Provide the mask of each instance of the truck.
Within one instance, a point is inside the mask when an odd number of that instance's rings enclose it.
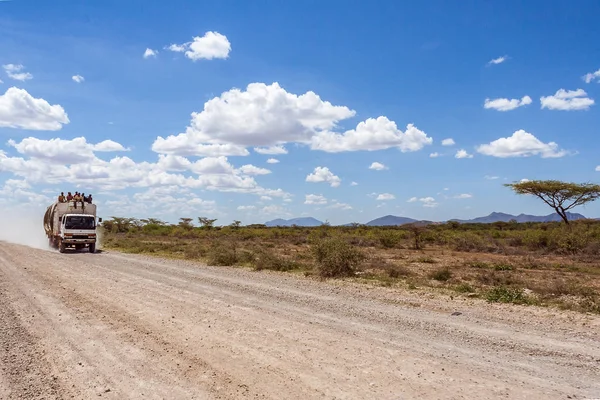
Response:
[[[60,253],[64,253],[67,248],[79,250],[79,249],[88,248],[90,253],[95,253],[96,249],[97,237],[96,227],[98,222],[102,222],[102,218],[96,218],[96,205],[79,201],[75,201],[61,202],[57,201],[47,208],[43,220],[45,232],[48,238],[49,247],[59,250]]]

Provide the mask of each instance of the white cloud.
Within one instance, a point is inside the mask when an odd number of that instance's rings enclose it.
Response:
[[[46,100],[32,97],[26,90],[12,87],[6,91],[4,95],[0,95],[0,127],[18,128],[32,130],[46,130],[53,131],[61,129],[63,124],[67,124],[70,122],[66,112],[60,105],[50,105]]]
[[[416,197],[411,197],[411,198],[406,201],[409,202],[417,202],[418,200],[418,198]]]
[[[380,171],[390,169],[383,164],[378,162],[377,162],[373,162],[369,167],[369,169]]]
[[[227,59],[231,50],[231,45],[226,36],[216,32],[208,31],[202,36],[193,37],[193,41],[181,44],[172,44],[166,49],[176,52],[185,52],[186,57],[194,61],[201,59]]]
[[[329,208],[345,210],[349,210],[354,208],[353,207],[346,203],[343,203],[337,202],[327,207]]]
[[[359,184],[357,182],[353,181],[352,181],[350,185],[351,186],[356,186]]]
[[[386,117],[382,116],[375,119],[371,118],[359,123],[355,129],[347,131],[341,134],[325,130],[317,133],[312,139],[310,147],[314,150],[320,150],[333,153],[347,151],[370,151],[381,150],[395,147],[404,152],[408,152],[417,151],[432,143],[433,139],[427,136],[425,132],[421,131],[412,124],[407,125],[405,133],[398,129],[395,122],[391,121]]]
[[[451,138],[445,138],[447,139],[443,139],[441,143],[444,146],[451,146],[455,145],[455,141]]]
[[[226,157],[209,157],[193,162],[181,156],[160,155],[157,163],[145,162],[137,163],[127,157],[115,157],[107,161],[96,156],[93,151],[113,151],[123,149],[117,142],[105,141],[94,145],[89,143],[83,138],[68,140],[59,139],[45,140],[28,138],[19,143],[10,140],[8,144],[28,158],[18,157],[10,157],[4,152],[0,152],[0,172],[9,172],[32,183],[82,185],[90,188],[104,190],[118,190],[128,188],[172,186],[196,190],[200,189],[224,192],[236,192],[287,199],[291,195],[280,189],[267,189],[259,186],[250,174],[263,171],[248,167],[236,169],[228,161]]]
[[[327,167],[316,167],[313,172],[306,177],[306,182],[318,183],[319,182],[325,182],[329,183],[331,187],[336,187],[340,186],[341,180],[338,176],[334,175]]]
[[[278,83],[267,85],[263,83],[250,83],[244,91],[232,89],[206,102],[203,111],[192,113],[192,121],[185,133],[165,138],[158,137],[152,147],[155,152],[192,155],[196,153],[199,146],[229,146],[237,153],[232,155],[241,155],[239,150],[249,146],[277,146],[287,142],[308,143],[317,130],[333,128],[338,121],[354,116],[355,112],[343,106],[335,106],[323,100],[313,92],[308,92],[300,96],[286,92]]]
[[[24,66],[19,64],[20,65],[11,64],[2,65],[6,73],[11,79],[20,81],[24,81],[32,79],[33,75],[27,72],[21,72],[24,68]]]
[[[497,139],[488,144],[480,145],[477,149],[478,152],[485,155],[503,158],[512,157],[526,157],[538,155],[544,158],[562,157],[568,153],[564,150],[559,149],[558,145],[554,142],[544,143],[531,134],[523,130],[519,130],[514,132],[511,137]]]
[[[474,197],[470,194],[464,193],[465,194],[461,194],[454,196],[456,199],[466,199]]]
[[[420,198],[419,201],[423,203],[423,207],[425,207],[432,208],[437,207],[438,204],[433,197],[423,197],[425,198]]]
[[[272,172],[271,171],[267,169],[254,166],[255,165],[247,164],[249,165],[244,165],[238,169],[240,172],[247,175],[264,175],[269,174]]]
[[[503,56],[493,59],[488,62],[488,66],[489,65],[495,64],[494,65],[500,64],[504,62],[508,59],[508,56],[506,55],[504,56]]]
[[[546,108],[550,110],[561,110],[565,111],[578,110],[586,110],[596,102],[592,99],[587,97],[587,93],[583,89],[579,89],[572,91],[571,90],[559,89],[553,96],[544,96],[540,97],[541,107],[542,109]]]
[[[500,178],[497,176],[484,175],[486,176],[484,178],[488,180],[495,180]]]
[[[269,158],[267,161],[267,163],[271,164],[275,164],[281,162],[277,159],[273,158]]]
[[[309,195],[305,195],[305,200],[304,204],[313,205],[320,205],[327,204],[327,199],[323,196],[322,195],[308,194]]]
[[[600,165],[596,167],[595,170],[595,171],[600,172]]]
[[[525,183],[530,181],[529,179],[525,178],[524,178],[520,180],[520,183]]]
[[[146,59],[152,57],[156,57],[159,51],[148,48],[147,47],[142,57]]]
[[[76,82],[77,83],[81,83],[86,80],[85,79],[83,76],[79,75],[74,75],[73,77],[72,75],[72,80]]]
[[[15,148],[19,153],[30,157],[36,159],[44,160],[52,163],[63,164],[72,164],[88,162],[95,159],[94,151],[104,151],[108,152],[125,151],[125,148],[121,144],[108,140],[99,143],[95,145],[88,143],[84,137],[80,137],[70,140],[65,140],[57,138],[48,140],[43,140],[32,137],[28,137],[18,143],[13,140],[8,140],[8,145]]]
[[[278,145],[280,146],[272,146],[264,148],[256,147],[255,146],[254,151],[260,154],[271,155],[276,155],[287,154],[288,152],[286,148],[285,150],[285,147]]]
[[[395,199],[395,196],[393,194],[387,193],[382,193],[377,196],[376,200],[382,201],[391,200]]]
[[[263,201],[272,201],[273,199],[273,198],[269,196],[264,195],[260,197],[260,200]]]
[[[430,153],[429,157],[432,158],[436,158],[440,156],[441,155],[437,152],[432,152],[434,153]]]
[[[532,99],[527,95],[519,99],[515,99],[499,98],[491,100],[488,98],[485,99],[484,106],[485,109],[494,109],[498,111],[509,111],[532,103]]]
[[[249,205],[245,206],[239,206],[238,205],[237,210],[244,211],[248,211],[255,210],[256,208],[256,206],[252,205]]]
[[[473,155],[468,153],[466,150],[462,149],[461,149],[457,151],[455,155],[455,158],[459,159],[468,158],[473,158]]]
[[[597,70],[597,71],[590,73],[585,74],[582,78],[586,83],[591,83],[593,80],[598,79],[600,83],[600,69]]]

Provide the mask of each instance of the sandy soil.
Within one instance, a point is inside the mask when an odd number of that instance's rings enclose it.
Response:
[[[98,254],[63,254],[0,242],[0,398],[31,399],[94,398],[123,399],[228,399],[251,398],[294,399],[389,399],[430,398],[457,399],[522,398],[533,399],[600,398],[600,317],[525,306],[490,305],[474,299],[410,293],[339,282],[319,282],[283,274],[201,266],[192,263],[105,252]]]

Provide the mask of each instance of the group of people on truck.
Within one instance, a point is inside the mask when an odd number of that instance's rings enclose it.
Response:
[[[76,208],[77,202],[92,204],[92,196],[91,194],[87,196],[83,193],[75,192],[75,194],[68,192],[66,196],[65,197],[64,192],[60,192],[62,193],[58,196],[58,202],[62,203],[69,202],[74,202]]]

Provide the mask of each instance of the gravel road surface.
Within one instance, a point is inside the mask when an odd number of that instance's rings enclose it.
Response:
[[[424,398],[447,399],[582,399],[600,398],[600,316],[522,306],[492,305],[474,299],[415,293],[341,282],[322,282],[283,274],[217,267],[110,252],[63,254],[0,241],[0,399],[244,399],[403,399]]]

